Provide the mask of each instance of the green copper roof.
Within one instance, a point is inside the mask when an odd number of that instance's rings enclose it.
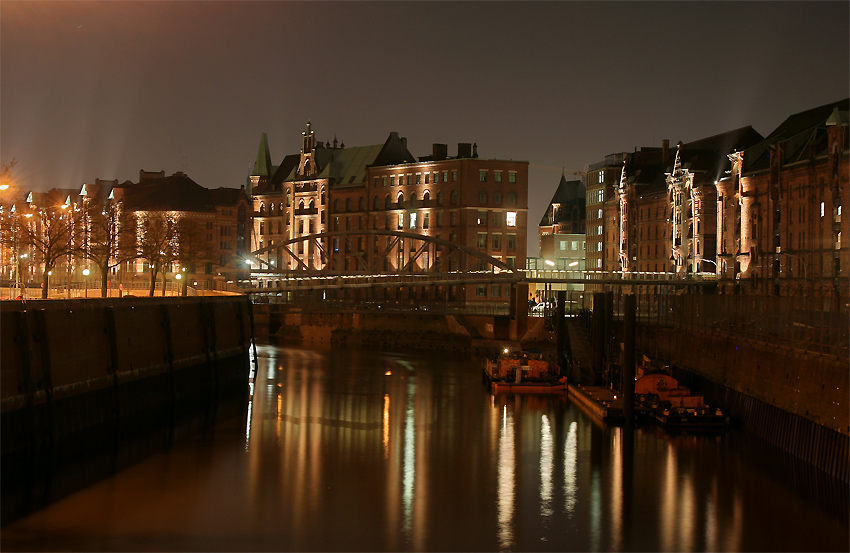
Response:
[[[252,175],[256,175],[270,177],[272,167],[268,143],[267,134],[262,132],[261,140]]]

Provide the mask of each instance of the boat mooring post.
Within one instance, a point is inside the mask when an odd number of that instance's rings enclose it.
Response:
[[[566,324],[566,315],[567,293],[565,289],[557,291],[556,319],[557,355],[557,362],[560,369],[560,375],[567,375],[566,368],[568,363],[572,366],[572,355],[571,346]]]
[[[594,380],[590,385],[596,385],[600,383],[603,370],[604,349],[606,344],[604,319],[605,313],[605,292],[597,292],[593,294],[591,339]]]
[[[624,327],[622,380],[623,406],[623,414],[627,424],[632,424],[634,417],[635,383],[635,348],[636,326],[636,300],[633,294],[624,295]]]

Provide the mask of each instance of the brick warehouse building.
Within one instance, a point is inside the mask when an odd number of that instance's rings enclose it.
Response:
[[[2,278],[22,283],[42,279],[46,264],[53,273],[52,281],[67,288],[86,279],[84,271],[89,270],[92,281],[101,280],[105,271],[109,287],[147,281],[149,265],[140,255],[144,241],[138,220],[162,216],[172,222],[162,269],[167,273],[178,271],[189,278],[189,285],[208,289],[221,288],[248,275],[245,262],[250,205],[244,189],[220,188],[212,190],[200,186],[181,171],[167,177],[164,172],[149,172],[141,170],[138,183],[96,179],[77,188],[28,193],[26,199],[3,210],[0,225],[2,240]],[[64,221],[63,233],[50,230],[57,226],[53,219]],[[32,228],[30,232],[14,231],[24,225]],[[55,256],[61,251],[54,266],[50,258]],[[189,246],[196,251],[191,255],[186,251]]]
[[[717,181],[719,284],[722,290],[749,294],[790,296],[794,295],[831,298],[848,296],[848,235],[850,224],[842,209],[850,200],[848,181],[850,174],[848,130],[850,100],[846,99],[790,116],[759,144],[730,155],[731,170]]]
[[[326,231],[381,230],[403,231],[442,239],[477,250],[516,267],[525,267],[526,250],[528,162],[478,158],[477,145],[458,143],[457,155],[450,158],[446,144],[434,144],[431,155],[416,158],[408,151],[406,139],[392,132],[384,145],[348,148],[343,145],[316,142],[309,124],[302,138],[302,153],[285,157],[279,166],[271,166],[266,142],[263,138],[251,182],[254,189],[254,250],[299,236]],[[511,293],[498,284],[451,289],[449,294],[460,301],[506,303]],[[393,271],[405,266],[413,253],[395,246],[387,255],[384,270]],[[355,254],[367,245],[361,244],[346,258],[345,269],[353,272],[357,266]],[[310,251],[297,251],[308,266],[317,268],[318,258],[309,258]],[[305,174],[301,168],[315,163],[315,174]],[[295,267],[291,260],[279,260],[290,267]],[[471,259],[466,268],[475,267]]]
[[[632,153],[613,154],[591,168],[587,175],[587,227],[588,269],[597,268],[608,271],[673,273],[684,281],[696,273],[717,275],[719,292],[769,296],[848,297],[848,252],[847,237],[850,227],[842,207],[848,203],[848,99],[792,115],[764,139],[749,126],[679,146],[673,151],[666,140],[661,148],[642,148]],[[619,162],[618,179],[612,176]]]

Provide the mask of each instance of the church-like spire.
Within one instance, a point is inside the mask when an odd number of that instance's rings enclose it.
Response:
[[[261,140],[257,156],[252,173],[253,176],[269,177],[271,168],[272,167],[267,135],[266,133],[262,133]]]

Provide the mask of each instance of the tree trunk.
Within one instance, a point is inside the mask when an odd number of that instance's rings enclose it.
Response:
[[[150,282],[149,297],[153,297],[155,292],[155,288],[157,272],[156,268],[152,265],[150,269],[150,273],[151,277]]]
[[[101,297],[104,298],[108,296],[108,269],[103,266],[99,266],[99,270],[101,271]]]
[[[162,293],[162,297],[165,297],[166,295],[167,275],[167,271],[163,270],[162,273],[162,279],[163,286]]]
[[[48,299],[49,283],[49,272],[46,267],[43,273],[42,287],[42,291],[41,295],[42,299]]]

